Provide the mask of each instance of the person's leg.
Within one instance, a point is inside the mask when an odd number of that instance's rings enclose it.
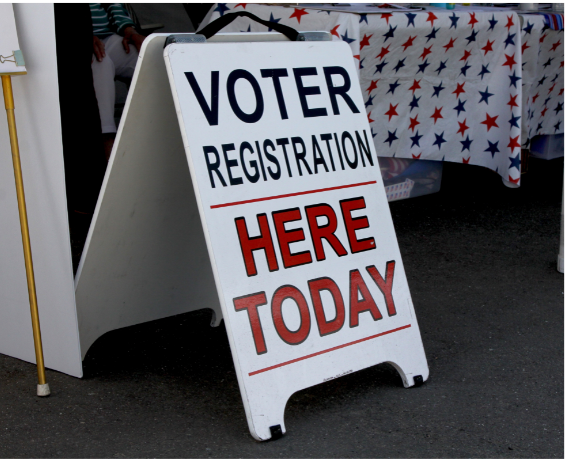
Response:
[[[115,66],[111,58],[107,54],[100,63],[95,57],[92,63],[92,72],[94,85],[101,121],[102,133],[112,132],[116,132],[116,128],[114,118],[115,92],[114,80],[115,76]]]
[[[137,50],[133,45],[129,44],[129,53],[126,53],[122,43],[123,37],[114,34],[105,45],[106,47],[106,53],[112,60],[115,66],[115,75],[124,78],[132,78],[139,55]]]

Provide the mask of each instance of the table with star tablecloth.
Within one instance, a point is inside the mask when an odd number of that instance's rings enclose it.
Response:
[[[520,148],[527,145],[532,135],[563,132],[562,30],[547,30],[543,16],[527,15],[523,25],[517,12],[495,8],[476,10],[459,6],[455,10],[435,9],[369,14],[359,14],[296,6],[282,6],[262,4],[215,4],[209,21],[232,12],[246,10],[261,18],[290,26],[300,31],[326,30],[330,32],[333,39],[347,41],[359,66],[359,77],[376,151],[379,157],[388,157],[456,162],[483,166],[495,171],[508,183],[519,185],[521,172]],[[222,31],[229,32],[265,32],[268,28],[246,18],[238,18]],[[552,59],[544,68],[539,59]]]

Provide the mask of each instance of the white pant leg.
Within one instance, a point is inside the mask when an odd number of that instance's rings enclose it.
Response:
[[[133,45],[129,44],[129,53],[125,52],[122,41],[123,37],[114,34],[106,40],[108,40],[105,44],[107,56],[111,58],[115,67],[115,75],[124,78],[132,78],[138,58],[138,51]]]
[[[102,129],[102,133],[114,133],[117,131],[114,119],[115,95],[115,87],[114,83],[115,73],[115,66],[113,61],[105,49],[106,56],[99,62],[94,55],[91,67],[92,69],[94,87],[98,104]],[[108,41],[115,36],[119,38],[116,34],[101,40],[107,46]]]
[[[117,130],[114,119],[115,99],[115,85],[114,80],[116,76],[127,78],[132,78],[138,58],[138,53],[134,46],[130,44],[130,52],[126,54],[122,43],[123,37],[114,34],[102,40],[105,46],[105,56],[100,63],[95,58],[92,64],[92,68],[95,90],[99,108],[102,128],[102,133],[115,133]]]

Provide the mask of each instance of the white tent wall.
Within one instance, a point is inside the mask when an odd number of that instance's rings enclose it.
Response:
[[[83,376],[77,325],[65,189],[58,90],[53,4],[13,4],[20,46],[24,56],[28,74],[12,77],[17,125],[35,274],[40,321],[46,367],[79,377]],[[0,353],[35,363],[35,357],[28,294],[9,137],[3,102],[0,117]]]

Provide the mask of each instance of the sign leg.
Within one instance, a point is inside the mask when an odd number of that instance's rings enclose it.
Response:
[[[28,224],[24,190],[20,159],[14,110],[14,104],[12,87],[10,75],[2,75],[2,80],[3,92],[8,123],[13,163],[19,212],[27,280],[30,303],[33,333],[36,358],[38,375],[37,396],[48,396],[50,392],[49,386],[46,382],[44,361],[38,311],[37,300]]]

